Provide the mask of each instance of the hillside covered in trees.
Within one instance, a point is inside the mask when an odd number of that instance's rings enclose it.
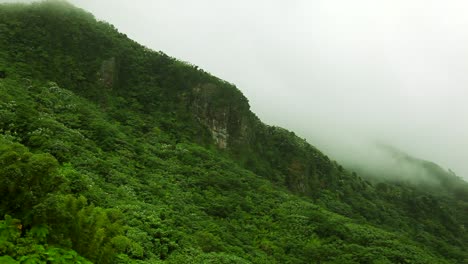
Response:
[[[139,45],[107,23],[98,21],[89,13],[60,0],[30,4],[0,4],[0,195],[0,263],[368,263],[468,263],[468,184],[460,178],[434,164],[391,150],[400,162],[395,164],[420,168],[437,183],[429,186],[390,177],[379,177],[363,170],[358,174],[345,168],[290,131],[262,123],[250,110],[248,101],[234,85],[216,77],[195,66]],[[381,173],[393,176],[397,169]]]

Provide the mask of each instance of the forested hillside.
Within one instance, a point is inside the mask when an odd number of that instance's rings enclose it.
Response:
[[[264,124],[250,110],[248,101],[235,86],[214,76],[195,66],[139,45],[107,23],[96,21],[91,14],[60,0],[31,4],[0,4],[0,194],[0,263],[322,263],[468,263],[468,184],[455,175],[433,164],[400,154],[405,163],[426,168],[439,182],[430,188],[401,180],[392,180],[362,170],[357,174],[344,168],[292,132]]]

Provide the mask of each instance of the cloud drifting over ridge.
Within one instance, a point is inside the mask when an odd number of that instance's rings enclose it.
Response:
[[[238,86],[250,100],[252,108],[266,123],[283,126],[295,132],[340,161],[356,156],[366,159],[370,143],[376,140],[394,145],[416,156],[434,161],[468,179],[468,69],[468,2],[460,0],[447,1],[439,0],[388,1],[380,0],[251,1],[183,0],[99,0],[69,0],[74,4],[91,12],[99,19],[110,22],[133,39],[151,48],[192,63]]]

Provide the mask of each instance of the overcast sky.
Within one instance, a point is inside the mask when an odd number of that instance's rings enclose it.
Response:
[[[391,144],[421,158],[434,161],[468,179],[468,14],[468,2],[464,0],[287,0],[238,0],[234,1],[210,0],[69,0],[74,4],[91,12],[99,19],[110,22],[131,38],[151,48],[197,65],[219,77],[235,84],[249,99],[252,109],[264,122],[288,128],[340,161],[345,157],[363,155],[367,150],[364,146],[375,140]]]

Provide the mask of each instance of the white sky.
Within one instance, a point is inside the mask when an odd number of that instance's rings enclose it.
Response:
[[[378,140],[392,144],[416,156],[434,161],[468,179],[468,2],[463,0],[284,0],[238,0],[234,1],[212,0],[70,0],[70,2],[93,13],[98,19],[108,21],[131,38],[151,48],[197,65],[219,77],[235,84],[249,99],[253,110],[266,123],[286,127],[339,160],[368,151],[364,146],[371,141]]]

